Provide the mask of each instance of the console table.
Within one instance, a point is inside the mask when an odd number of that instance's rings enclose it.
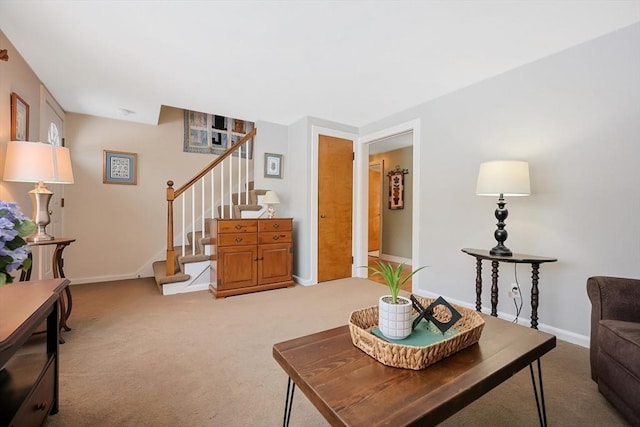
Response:
[[[482,260],[490,260],[492,264],[491,310],[491,315],[497,318],[498,290],[498,268],[500,262],[513,263],[519,264],[520,263],[530,264],[532,268],[531,307],[531,328],[537,329],[538,323],[538,315],[537,311],[538,307],[539,291],[538,287],[539,275],[539,265],[546,262],[557,262],[556,258],[543,257],[539,256],[520,254],[515,253],[511,256],[491,255],[489,250],[463,248],[462,252],[466,253],[476,258],[476,311],[481,312],[482,274]]]
[[[31,426],[42,424],[47,416],[58,412],[59,366],[59,326],[60,296],[69,283],[68,279],[51,279],[47,280],[10,284],[0,287],[0,425]],[[46,320],[46,343],[36,343],[25,345],[35,331]]]
[[[63,254],[64,249],[77,239],[71,238],[60,237],[52,240],[33,242],[27,242],[28,246],[33,247],[56,245],[52,257],[52,269],[54,278],[66,278],[63,268],[64,263]],[[61,313],[60,328],[64,328],[65,331],[70,331],[71,329],[67,324],[67,320],[71,314],[72,306],[72,296],[69,285],[65,289],[65,296],[61,296]],[[20,281],[29,281],[31,277],[32,268],[21,272]],[[31,252],[28,257],[32,259]],[[64,340],[60,338],[63,344]]]

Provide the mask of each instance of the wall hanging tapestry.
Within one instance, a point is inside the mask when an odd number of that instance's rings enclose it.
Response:
[[[389,209],[393,210],[400,209],[404,209],[404,175],[409,173],[408,169],[402,169],[397,165],[395,169],[388,172],[387,175],[389,178]]]

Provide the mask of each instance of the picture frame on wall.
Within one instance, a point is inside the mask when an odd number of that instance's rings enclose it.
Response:
[[[103,183],[108,184],[137,185],[137,153],[123,152],[119,151],[103,150]]]
[[[265,153],[264,170],[264,178],[282,178],[283,155],[279,154],[269,153]]]
[[[29,106],[24,99],[20,97],[17,93],[13,92],[11,95],[11,140],[16,141],[28,141],[29,137]]]

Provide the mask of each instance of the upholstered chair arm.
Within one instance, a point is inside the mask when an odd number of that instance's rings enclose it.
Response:
[[[587,292],[592,304],[592,319],[597,321],[604,319],[618,320],[636,322],[640,322],[640,279],[622,278],[614,277],[596,276],[588,279],[587,284]]]
[[[591,375],[594,380],[597,380],[597,373],[596,364],[598,347],[597,343],[598,327],[600,320],[605,319],[617,320],[635,322],[640,322],[640,279],[621,278],[617,277],[596,276],[592,277],[587,280],[587,293],[592,305],[591,316],[590,349],[591,355],[590,359],[591,363]]]

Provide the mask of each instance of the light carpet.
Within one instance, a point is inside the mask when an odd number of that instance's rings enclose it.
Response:
[[[66,343],[60,346],[60,412],[47,420],[47,426],[276,426],[282,425],[287,376],[271,356],[274,343],[345,324],[351,311],[376,304],[379,296],[387,293],[385,287],[365,279],[345,279],[308,287],[296,287],[237,296],[216,300],[207,292],[160,296],[152,278],[103,283],[72,286],[73,311],[69,320],[72,331],[62,333]],[[625,426],[624,421],[597,391],[597,385],[590,379],[588,349],[559,341],[558,346],[542,359],[549,425],[570,426]],[[538,426],[537,414],[528,368],[442,423],[447,426]],[[293,406],[291,426],[327,426],[326,421],[298,389]]]

